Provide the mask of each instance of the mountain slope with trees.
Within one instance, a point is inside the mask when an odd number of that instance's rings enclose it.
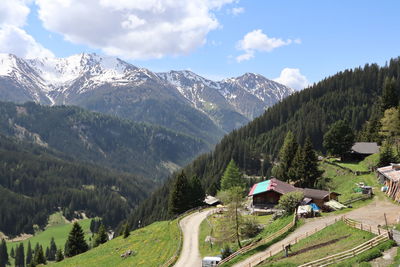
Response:
[[[20,105],[11,103],[0,102],[0,132],[5,135],[32,142],[61,152],[72,158],[132,173],[154,180],[164,178],[177,169],[186,164],[197,155],[208,150],[208,145],[200,140],[160,127],[142,123],[135,123],[110,116],[86,111],[80,108],[63,106],[51,107],[38,105],[31,102]]]
[[[380,119],[379,110],[382,102],[381,97],[386,77],[390,77],[395,91],[400,92],[400,58],[392,59],[387,65],[381,67],[376,64],[368,64],[363,67],[342,71],[288,97],[267,110],[263,115],[257,118],[247,125],[226,135],[212,152],[199,157],[185,168],[184,171],[188,177],[198,176],[206,192],[213,194],[219,189],[219,182],[225,169],[232,158],[243,172],[250,175],[269,175],[287,132],[291,131],[296,134],[296,143],[303,145],[308,136],[317,151],[324,151],[323,142],[323,136],[331,125],[339,120],[344,120],[360,136],[365,136],[367,132],[373,134],[377,131],[377,127],[367,127],[374,121]],[[143,202],[129,218],[134,228],[138,220],[147,223],[168,217],[165,200],[176,176],[174,176],[148,199]]]

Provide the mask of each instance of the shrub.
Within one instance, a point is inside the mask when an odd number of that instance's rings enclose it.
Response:
[[[299,203],[303,200],[304,196],[305,195],[301,192],[300,192],[294,191],[296,192],[290,192],[282,196],[279,201],[278,207],[290,213],[294,212],[295,209]]]
[[[357,260],[358,263],[363,262],[367,262],[379,257],[383,255],[382,254],[381,252],[378,248],[374,248],[372,249],[367,251],[367,252],[360,254],[360,255]]]
[[[232,251],[228,244],[226,244],[221,251],[222,257],[222,259],[224,259],[231,255],[232,253]]]
[[[251,217],[253,218],[248,218],[243,221],[241,230],[241,234],[246,237],[251,238],[255,236],[259,233],[261,229],[260,226],[255,219],[255,218]]]

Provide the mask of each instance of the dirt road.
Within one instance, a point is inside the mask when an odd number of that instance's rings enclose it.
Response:
[[[312,233],[322,228],[327,224],[333,223],[344,215],[349,218],[368,224],[372,226],[383,225],[385,224],[384,213],[386,214],[388,224],[393,224],[400,215],[400,206],[394,204],[387,200],[376,200],[368,205],[344,214],[328,216],[319,218],[308,219],[305,224],[298,228],[282,240],[272,245],[266,250],[256,254],[239,263],[232,266],[237,267],[249,267],[254,266],[260,262],[260,260],[265,258],[272,254],[273,255],[281,251],[282,251],[282,246],[296,239],[299,240],[306,237],[305,233]]]
[[[207,216],[212,210],[206,210],[201,212],[196,212],[186,217],[180,221],[180,226],[182,230],[183,234],[183,245],[181,253],[177,263],[173,266],[178,267],[201,267],[201,257],[199,251],[199,240],[198,242],[200,224]]]

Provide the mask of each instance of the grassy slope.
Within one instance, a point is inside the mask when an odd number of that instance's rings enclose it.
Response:
[[[176,220],[174,221],[167,221],[157,222],[145,227],[132,232],[129,237],[125,239],[118,237],[85,253],[65,260],[59,263],[55,263],[50,266],[58,267],[73,267],[77,266],[94,267],[106,267],[111,266],[115,267],[136,266],[158,266],[167,261],[175,252],[179,244],[179,231]],[[132,250],[136,252],[134,256],[124,259],[119,256],[128,250]]]
[[[294,263],[298,265],[315,260],[343,251],[350,249],[372,238],[374,235],[368,232],[352,228],[341,222],[335,224],[328,227],[305,239],[301,240],[297,244],[292,246],[292,254],[304,249],[309,249],[309,250],[287,258],[283,258],[283,254],[279,254],[271,258],[268,262],[260,266],[269,266],[273,263],[280,263],[289,266]],[[313,249],[312,246],[320,245],[319,249]],[[324,243],[328,242],[331,241],[331,244],[324,245]]]
[[[72,224],[63,222],[60,219],[59,222],[54,224],[54,222],[46,228],[47,229],[36,234],[32,237],[26,240],[22,241],[23,245],[26,251],[28,244],[29,240],[33,249],[37,242],[42,245],[44,250],[48,247],[50,243],[51,237],[54,237],[57,248],[62,248],[64,251],[64,246],[69,233],[72,228]],[[85,233],[86,239],[88,243],[91,236],[90,227],[90,219],[79,220],[79,223],[82,227]],[[9,242],[8,241],[7,245],[9,252],[13,246],[14,248],[22,242]],[[54,216],[51,217],[54,218]]]

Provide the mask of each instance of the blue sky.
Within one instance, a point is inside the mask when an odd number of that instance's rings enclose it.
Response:
[[[160,0],[35,0],[4,0],[0,4],[0,52],[14,53],[22,57],[31,57],[47,55],[63,57],[82,52],[94,52],[101,54],[116,56],[138,66],[157,71],[188,69],[211,79],[219,79],[241,75],[246,72],[255,72],[301,90],[305,84],[316,82],[339,71],[370,63],[385,64],[389,59],[400,55],[400,22],[399,17],[400,1],[363,1],[359,0],[345,1],[325,1],[213,0],[194,0],[180,1]],[[237,59],[243,54],[242,61]]]

